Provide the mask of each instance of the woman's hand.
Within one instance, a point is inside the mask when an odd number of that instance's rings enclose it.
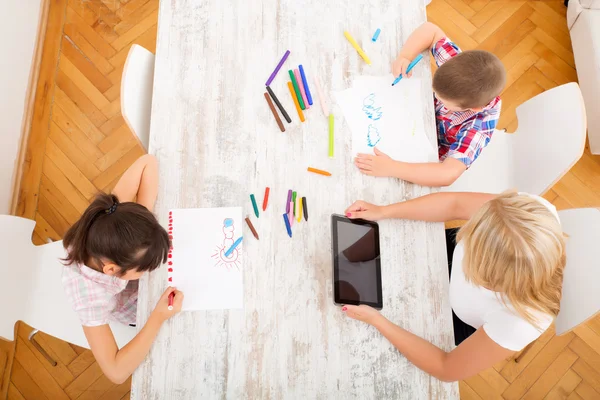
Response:
[[[377,206],[360,200],[355,202],[345,210],[345,214],[348,218],[353,219],[363,219],[373,221],[379,220],[384,218],[383,207],[381,206]]]
[[[163,322],[181,311],[184,296],[182,292],[173,287],[169,287],[162,295],[157,304],[152,314],[159,318]],[[174,291],[173,305],[173,309],[171,310],[168,309],[169,304],[169,295]]]
[[[361,321],[371,325],[373,325],[380,319],[384,318],[378,311],[371,307],[367,305],[361,305],[357,306],[353,305],[346,305],[342,307],[342,311],[346,313],[347,316],[353,319]]]
[[[412,75],[412,72],[411,72],[407,74],[406,71],[411,61],[404,57],[400,56],[398,56],[398,58],[393,62],[392,67],[392,72],[395,78],[402,74],[403,77],[409,77],[409,79]]]

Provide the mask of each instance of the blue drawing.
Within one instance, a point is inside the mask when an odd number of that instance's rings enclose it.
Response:
[[[232,226],[234,222],[233,219],[229,218],[226,218],[224,221],[224,227],[228,227]]]
[[[369,118],[375,121],[379,120],[383,115],[381,108],[376,105],[376,97],[374,93],[370,93],[363,101],[363,107],[362,109]]]
[[[377,127],[372,124],[371,123],[368,127],[367,139],[367,143],[369,147],[374,147],[378,144],[381,139],[381,137]]]

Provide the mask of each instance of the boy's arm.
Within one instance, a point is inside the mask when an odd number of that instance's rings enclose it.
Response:
[[[446,36],[442,29],[430,22],[426,22],[418,28],[409,36],[393,64],[393,72],[394,76],[398,76],[400,73],[405,74],[405,70],[401,67],[405,69],[408,64],[402,61],[405,60],[409,62],[415,58],[421,52],[432,47],[435,43]]]
[[[444,186],[448,186],[455,182],[466,169],[466,165],[460,161],[454,158],[448,158],[441,163],[410,163],[393,160],[387,155],[375,148],[375,155],[367,154],[359,154],[355,159],[355,163],[362,173],[373,176],[381,176],[394,177],[423,186],[439,187]]]

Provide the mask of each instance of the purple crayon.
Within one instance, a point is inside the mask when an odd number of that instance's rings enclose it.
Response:
[[[268,79],[266,83],[266,86],[269,86],[274,79],[276,75],[286,60],[290,53],[290,52],[291,51],[287,50],[273,72]]]

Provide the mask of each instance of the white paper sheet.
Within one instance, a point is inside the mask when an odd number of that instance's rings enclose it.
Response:
[[[335,97],[352,132],[352,147],[353,157],[359,153],[373,154],[375,146],[393,159],[408,162],[431,162],[437,160],[437,152],[426,137],[422,115],[421,81],[417,78],[405,79],[395,86],[390,86],[394,79],[392,74],[380,77],[366,76],[357,77],[352,88],[335,93]]]
[[[176,209],[171,211],[169,220],[172,225],[173,248],[169,268],[169,276],[172,280],[171,284],[175,286],[184,293],[183,310],[234,309],[243,309],[243,240],[229,256],[225,258],[225,253],[242,234],[243,230],[242,208],[205,208],[203,209]]]

